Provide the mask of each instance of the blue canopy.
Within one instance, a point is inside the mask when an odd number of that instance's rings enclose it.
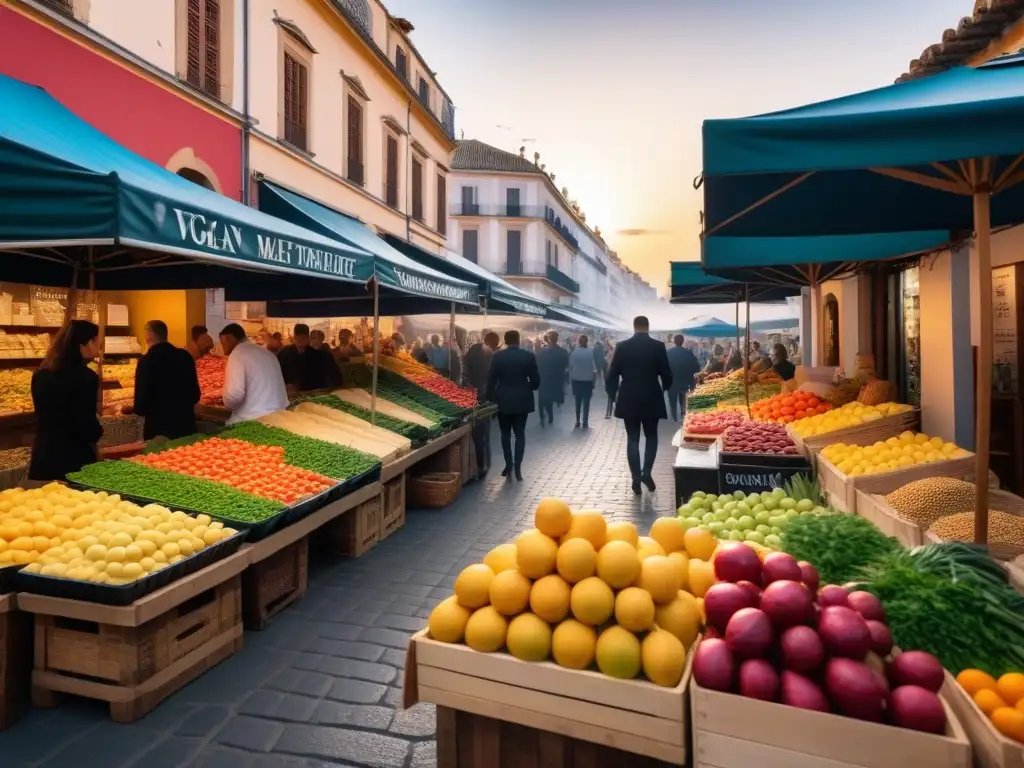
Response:
[[[577,311],[577,308],[559,304],[550,304],[547,308],[547,318],[552,321],[582,329],[591,328],[602,330],[620,330],[611,321],[600,320]]]
[[[753,332],[765,332],[787,330],[799,327],[799,318],[795,317],[786,317],[782,318],[750,321],[750,330]]]
[[[932,230],[971,232],[974,228],[971,192],[992,186],[991,226],[1019,224],[1024,218],[1024,172],[1017,159],[1024,150],[1024,55],[1000,58],[978,68],[959,67],[944,73],[815,104],[754,117],[705,121],[703,128],[704,229],[706,237],[759,237],[854,234]]]
[[[744,283],[706,273],[700,262],[671,262],[670,303],[706,304],[733,303],[746,300],[749,294],[750,301],[767,302],[782,301],[789,297],[799,295],[800,287],[792,285],[781,285],[761,282],[753,283]]]
[[[700,323],[682,329],[682,332],[687,335],[705,338],[730,337],[735,337],[743,331],[735,325],[727,323],[724,321],[714,317],[702,319]]]

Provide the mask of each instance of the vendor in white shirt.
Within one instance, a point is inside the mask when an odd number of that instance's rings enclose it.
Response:
[[[221,344],[228,358],[223,396],[224,405],[232,412],[228,425],[260,418],[268,414],[287,408],[289,402],[280,365],[274,353],[249,341],[244,330],[240,325],[233,323],[224,327],[219,336]]]

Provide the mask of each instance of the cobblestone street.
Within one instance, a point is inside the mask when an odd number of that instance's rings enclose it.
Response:
[[[480,561],[489,549],[531,526],[533,508],[541,497],[560,496],[577,508],[599,508],[610,518],[635,521],[643,533],[657,515],[669,513],[673,505],[671,425],[662,421],[659,456],[654,476],[659,489],[638,499],[631,492],[625,457],[625,433],[620,421],[602,419],[606,400],[599,396],[589,431],[574,430],[570,401],[556,413],[556,424],[541,430],[536,415],[530,419],[523,483],[506,483],[498,474],[502,464],[496,424],[492,431],[495,468],[483,483],[468,484],[455,504],[441,511],[409,511],[406,527],[358,560],[312,562],[307,597],[275,619],[264,632],[246,632],[244,649],[178,693],[137,724],[123,727],[110,721],[104,707],[72,701],[54,710],[33,710],[22,723],[0,737],[0,764],[5,768],[93,768],[199,766],[290,768],[325,765],[424,768],[435,765],[435,719],[432,705],[400,711],[403,653],[410,634],[422,627],[431,608],[450,593],[456,575],[465,565]]]

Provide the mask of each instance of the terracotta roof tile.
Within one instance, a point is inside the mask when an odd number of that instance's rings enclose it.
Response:
[[[466,170],[517,173],[536,173],[542,175],[546,175],[538,166],[531,161],[516,154],[499,149],[478,140],[460,140],[453,156],[451,166],[452,170]]]
[[[926,48],[919,57],[910,62],[908,70],[895,81],[902,82],[920,77],[936,74],[956,66],[964,65],[974,56],[999,39],[1010,26],[1024,19],[1024,0],[975,0],[972,16],[962,18],[955,29],[948,29],[943,33],[941,41]]]

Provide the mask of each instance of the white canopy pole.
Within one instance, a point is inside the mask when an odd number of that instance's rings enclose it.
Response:
[[[450,363],[453,346],[455,343],[455,316],[456,306],[454,300],[451,305],[448,340],[448,350],[449,364],[448,368],[449,372],[449,378],[451,381],[454,374],[453,366]]]
[[[380,322],[379,301],[379,283],[375,277],[373,283],[374,313],[372,367],[371,412],[371,424],[376,425],[378,376],[380,345],[380,331],[379,326]]]
[[[976,498],[974,541],[984,545],[987,541],[989,509],[988,504],[988,485],[991,413],[993,322],[993,304],[991,268],[991,237],[990,192],[986,185],[973,194],[974,227],[975,225],[979,281],[980,338],[977,355],[976,386],[976,468],[975,472]]]

